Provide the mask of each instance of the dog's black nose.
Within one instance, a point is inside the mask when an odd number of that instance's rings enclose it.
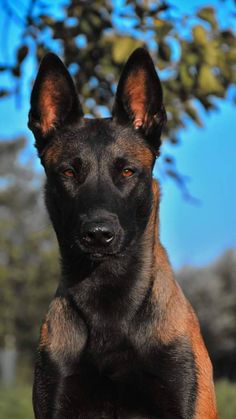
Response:
[[[106,225],[102,224],[86,223],[83,227],[81,238],[82,243],[87,247],[105,247],[109,246],[112,242],[114,238],[115,234],[114,231],[111,226]]]

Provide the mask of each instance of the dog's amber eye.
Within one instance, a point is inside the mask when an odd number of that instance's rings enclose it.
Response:
[[[131,177],[134,173],[134,171],[132,169],[128,168],[124,168],[122,171],[122,176],[125,177]]]
[[[69,177],[74,177],[75,175],[74,171],[71,169],[67,169],[63,171],[64,176]]]

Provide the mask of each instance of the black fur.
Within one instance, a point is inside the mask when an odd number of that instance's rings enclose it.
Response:
[[[186,337],[173,338],[171,343],[165,344],[155,337],[155,323],[162,314],[160,306],[152,304],[152,297],[154,278],[151,273],[151,260],[149,274],[145,273],[146,252],[153,253],[155,238],[154,231],[148,236],[148,243],[143,241],[153,206],[152,170],[160,144],[160,134],[165,118],[161,86],[150,58],[146,51],[139,49],[129,59],[119,83],[112,118],[88,120],[82,118],[82,112],[70,75],[58,58],[51,54],[44,59],[33,89],[29,124],[35,135],[37,148],[47,175],[46,192],[46,204],[58,239],[61,256],[62,273],[58,289],[45,321],[46,334],[42,337],[36,365],[34,391],[34,410],[37,419],[68,418],[87,419],[156,418],[193,419],[197,386],[195,362],[190,343]],[[145,76],[144,96],[148,106],[143,124],[137,128],[134,124],[136,116],[132,107],[132,89],[126,91],[125,81],[131,74],[133,78],[140,68]],[[50,126],[43,119],[40,103],[50,103],[53,117]],[[44,80],[49,80],[60,91],[56,96],[44,97]],[[147,150],[148,163],[137,155],[136,150]],[[131,170],[131,175],[126,178],[127,170]],[[47,133],[43,126],[49,126]]]

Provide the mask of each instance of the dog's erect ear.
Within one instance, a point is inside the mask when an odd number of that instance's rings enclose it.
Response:
[[[31,108],[29,114],[29,127],[35,135],[37,142],[37,137],[46,137],[50,134],[52,130],[83,115],[82,109],[78,97],[72,78],[62,62],[54,53],[48,53],[42,60],[33,88],[31,96]]]
[[[114,107],[113,108],[113,115],[114,119],[123,124],[132,123],[134,129],[138,129],[142,130],[147,139],[150,143],[154,151],[157,153],[160,145],[160,137],[162,128],[166,120],[166,113],[163,104],[163,97],[161,84],[152,60],[148,52],[143,48],[138,48],[130,56],[125,66],[118,84]]]

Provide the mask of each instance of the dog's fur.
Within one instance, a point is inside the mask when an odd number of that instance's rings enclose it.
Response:
[[[143,49],[137,49],[128,60],[118,85],[112,117],[105,119],[83,119],[83,113],[71,76],[57,56],[49,54],[43,59],[32,91],[29,125],[34,134],[39,155],[47,176],[46,191],[46,204],[59,242],[62,271],[58,288],[42,326],[39,348],[36,364],[33,398],[36,419],[68,418],[91,419],[142,419],[146,418],[173,419],[213,419],[217,418],[211,364],[200,333],[198,322],[192,309],[175,280],[165,251],[159,241],[158,207],[160,198],[158,184],[152,177],[152,170],[159,151],[161,130],[166,119],[160,82],[149,54]]]

